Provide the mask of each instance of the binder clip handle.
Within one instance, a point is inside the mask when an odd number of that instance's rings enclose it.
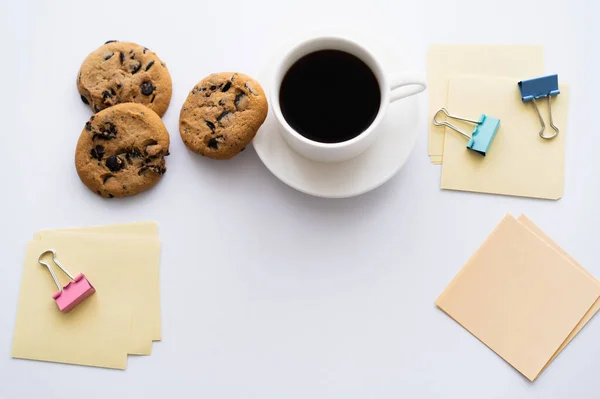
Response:
[[[75,279],[69,271],[58,261],[55,249],[50,249],[45,251],[39,256],[38,261],[40,264],[47,267],[57,287],[59,292],[63,292],[63,288],[60,284],[52,268],[49,264],[42,260],[45,255],[51,253],[52,255],[52,260],[71,280],[75,282]]]
[[[463,121],[479,125],[482,121],[477,121],[464,118],[452,115],[448,112],[446,108],[442,107],[444,108],[439,109],[434,116],[433,121],[434,126],[446,126],[454,130],[469,139],[471,139],[472,136],[464,132],[452,124],[446,121],[437,121],[438,114],[443,113],[449,118]]]

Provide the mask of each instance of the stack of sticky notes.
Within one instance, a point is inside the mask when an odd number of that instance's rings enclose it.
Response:
[[[544,60],[543,47],[535,45],[435,45],[430,47],[427,60],[427,67],[429,102],[429,155],[432,163],[442,165],[441,188],[445,189],[551,199],[559,199],[563,195],[567,109],[569,93],[567,84],[560,83],[560,94],[552,97],[552,114],[554,123],[561,131],[553,140],[546,140],[537,135],[541,128],[540,121],[532,103],[523,103],[518,86],[519,81],[544,76]],[[483,114],[500,119],[500,126],[485,157],[466,149],[467,139],[446,126],[433,125],[433,116],[443,106],[450,114],[475,121]],[[537,103],[546,125],[546,136],[554,132],[549,125],[548,99],[542,97]],[[447,120],[470,135],[474,128],[472,124],[454,120]]]
[[[153,223],[133,223],[129,224],[41,231],[35,233],[26,250],[11,357],[27,359],[120,369],[126,369],[128,355],[151,355],[153,342],[161,339],[161,328],[159,282],[160,244],[157,225]],[[37,261],[41,254],[50,249],[55,250],[57,261],[74,276],[82,272],[97,291],[67,313],[60,312],[52,295],[57,292],[57,288],[47,268]],[[71,281],[52,261],[52,254],[43,260],[52,267],[63,288]]]
[[[524,215],[516,219],[508,214],[471,258],[436,301],[437,306],[531,381],[535,380],[595,314],[600,307],[600,283]]]

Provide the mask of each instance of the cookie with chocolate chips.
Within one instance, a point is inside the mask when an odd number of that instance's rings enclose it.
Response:
[[[83,129],[76,148],[75,161],[77,172],[81,180],[89,189],[103,197],[122,197],[134,195],[146,190],[156,184],[166,171],[165,156],[169,155],[170,136],[159,116],[153,111],[142,105],[133,103],[126,103],[110,107],[92,116]]]
[[[209,76],[198,83],[190,92],[181,110],[180,117],[180,134],[185,145],[191,150],[202,155],[216,159],[230,159],[244,149],[251,141],[266,118],[268,110],[267,100],[264,92],[260,85],[253,79],[241,73],[217,73]]]
[[[172,83],[170,75],[165,65],[154,52],[140,45],[133,43],[113,41],[109,41],[87,56],[82,65],[77,76],[77,85],[81,100],[91,108],[94,113],[117,104],[132,102],[142,104],[153,110],[162,117],[168,108],[172,92]]]

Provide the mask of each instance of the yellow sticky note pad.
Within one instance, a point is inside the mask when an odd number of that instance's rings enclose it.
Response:
[[[534,380],[554,357],[600,296],[600,288],[598,282],[522,224],[508,214],[436,301],[436,305],[530,380]]]
[[[13,357],[61,362],[103,367],[125,368],[127,354],[151,354],[156,309],[153,299],[157,294],[158,266],[160,250],[159,240],[155,238],[134,236],[114,236],[87,234],[55,233],[31,242],[27,250],[13,342]],[[60,312],[51,296],[57,290],[47,269],[38,263],[39,254],[50,248],[55,249],[62,264],[74,274],[84,273],[97,292],[67,314]],[[114,334],[125,337],[124,345],[115,347],[122,353],[124,360],[117,364],[117,359],[104,360],[106,346],[111,339],[103,337],[106,329],[115,330]],[[58,351],[53,343],[61,340],[68,343],[74,341],[81,342],[80,346],[59,346],[61,355],[57,356]],[[115,324],[119,321],[118,316],[127,309],[125,326],[113,324],[111,317],[115,313]],[[70,280],[55,268],[55,272],[63,287]],[[70,326],[68,335],[64,336],[66,323]]]
[[[448,80],[457,75],[464,75],[473,74],[490,76],[511,77],[516,82],[520,80],[540,76],[544,74],[544,65],[543,46],[537,45],[451,45],[430,45],[427,57],[427,71],[429,106],[428,116],[429,124],[429,153],[434,163],[441,163],[444,152],[444,128],[433,125],[432,120],[435,113],[442,107],[448,108],[451,114],[459,114],[447,104]],[[495,96],[494,92],[488,95]]]
[[[510,195],[558,200],[563,195],[564,187],[565,141],[567,133],[567,108],[569,97],[568,87],[564,83],[560,85],[561,94],[552,97],[552,113],[555,125],[559,126],[560,134],[551,140],[542,139],[538,134],[541,125],[532,103],[522,103],[517,83],[514,79],[485,77],[481,76],[466,76],[452,79],[449,84],[448,107],[451,114],[470,119],[478,119],[481,114],[501,119],[500,126],[485,157],[466,149],[467,138],[447,127],[441,181],[441,188],[446,189]],[[539,99],[538,104],[542,116],[546,122],[547,135],[553,132],[549,124],[548,99]],[[453,124],[465,131],[471,132],[475,126],[452,120]]]
[[[34,233],[34,239],[42,239],[60,234],[68,233],[73,234],[95,234],[115,236],[133,236],[154,238],[158,239],[158,225],[154,222],[134,222],[136,223],[118,224],[110,225],[73,228],[67,228],[52,230],[44,230]],[[159,341],[162,339],[159,274],[159,256],[147,266],[150,273],[155,273],[157,277],[156,284],[156,292],[151,295],[146,302],[152,309],[153,330],[152,337],[152,341]],[[151,347],[145,346],[145,350],[138,348],[129,353],[134,354],[150,354]]]

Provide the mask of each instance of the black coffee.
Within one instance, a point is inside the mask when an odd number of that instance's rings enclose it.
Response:
[[[280,105],[284,118],[293,129],[310,140],[326,143],[336,143],[349,140],[357,136],[370,126],[378,113],[381,99],[379,84],[372,70],[359,58],[346,52],[335,50],[323,50],[308,54],[294,63],[286,73],[281,84],[279,96]]]

